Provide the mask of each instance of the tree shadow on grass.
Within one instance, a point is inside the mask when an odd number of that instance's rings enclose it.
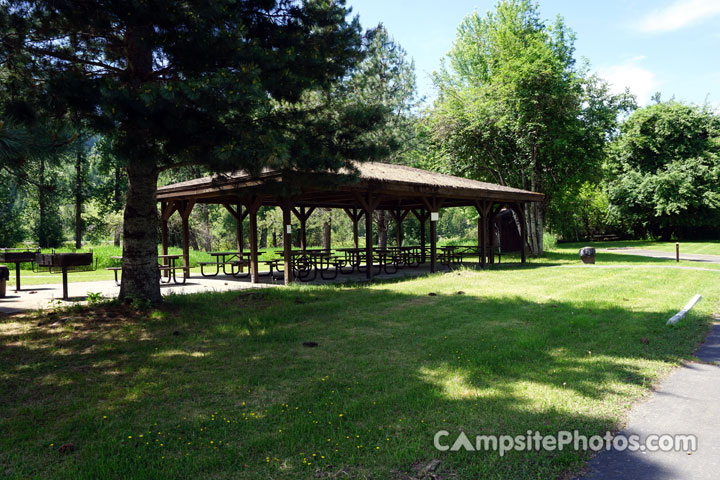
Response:
[[[58,314],[30,319],[10,318],[0,331],[2,390],[0,465],[7,476],[53,476],[57,478],[92,478],[122,475],[155,478],[198,476],[269,478],[304,478],[345,473],[350,477],[407,478],[419,475],[415,470],[433,457],[442,460],[440,473],[466,478],[552,478],[579,467],[588,456],[581,452],[509,452],[504,458],[493,452],[437,452],[432,446],[435,432],[518,435],[534,429],[546,434],[577,429],[586,434],[599,434],[618,427],[619,412],[655,378],[663,365],[684,360],[705,330],[704,320],[692,316],[677,329],[663,327],[670,311],[640,312],[602,302],[533,302],[516,295],[489,299],[478,294],[429,296],[381,288],[363,289],[323,287],[176,296],[155,312],[139,312],[117,305],[72,310]],[[74,455],[60,456],[48,444],[77,443]],[[302,346],[307,340],[318,344],[313,348]]]

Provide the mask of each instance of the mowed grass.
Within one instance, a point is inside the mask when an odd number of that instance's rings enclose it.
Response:
[[[578,249],[587,245],[601,249],[625,247],[643,248],[669,252],[675,252],[675,242],[623,241],[609,242],[563,243],[545,253],[544,257],[539,259],[527,258],[532,263],[548,264],[550,262],[557,264],[575,264],[579,262]],[[122,255],[121,247],[105,246],[91,246],[81,251],[86,251],[91,247],[98,260],[98,267],[97,271],[71,272],[69,278],[70,282],[83,282],[109,280],[114,278],[113,272],[105,270],[105,266],[118,266],[118,262],[109,257]],[[671,259],[658,259],[630,255],[624,252],[602,251],[597,254],[597,264],[639,264],[673,265],[708,268],[720,268],[720,264],[685,261],[678,263]],[[28,264],[23,264],[21,275],[22,285],[61,284],[62,278],[59,273],[50,274],[46,271],[33,272]],[[683,242],[680,249],[684,253],[720,254],[720,242],[709,242]],[[212,262],[216,258],[203,251],[190,250],[190,263],[193,267],[192,274],[199,275],[198,262]],[[278,258],[276,252],[280,252],[282,248],[264,248],[260,261]],[[502,254],[501,261],[506,263],[519,261],[519,254]],[[14,265],[9,265],[11,270],[8,288],[14,288],[15,284]],[[181,254],[182,250],[176,247],[170,247],[169,254]],[[467,257],[466,262],[477,262],[477,257]],[[266,271],[266,266],[261,263],[259,268]],[[60,249],[57,251],[70,251],[70,249]],[[469,241],[462,244],[473,244]]]
[[[689,356],[706,333],[720,293],[719,272],[642,268],[612,269],[531,266],[480,271],[459,271],[411,280],[352,287],[297,287],[170,297],[158,310],[138,311],[118,304],[77,308],[57,313],[7,317],[0,319],[0,473],[5,478],[241,478],[253,479],[358,478],[416,478],[429,461],[439,458],[438,478],[553,478],[580,469],[588,456],[581,452],[511,452],[502,457],[494,452],[439,452],[432,446],[435,432],[448,429],[453,439],[458,433],[521,435],[532,429],[547,434],[576,429],[588,436],[619,428],[629,407],[670,369]],[[664,322],[698,292],[705,297],[676,328],[666,327]],[[63,454],[57,449],[70,442],[75,451]],[[317,342],[317,347],[305,347],[302,342]]]
[[[598,248],[635,248],[660,251],[674,254],[676,250],[676,242],[632,240],[628,241],[586,242],[557,244],[562,248],[568,248],[577,250],[583,246],[589,245]],[[720,255],[720,240],[708,240],[704,241],[679,241],[681,254],[697,254]]]

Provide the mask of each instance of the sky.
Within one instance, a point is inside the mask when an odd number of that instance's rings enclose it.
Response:
[[[720,0],[538,0],[542,19],[552,20],[561,14],[567,26],[576,33],[576,59],[587,59],[592,71],[609,82],[614,91],[622,91],[627,87],[635,94],[640,105],[647,105],[656,91],[665,101],[673,97],[678,100],[703,105],[707,100],[716,108],[720,108]],[[495,6],[496,0],[346,0],[355,15],[359,15],[362,26],[368,28],[382,22],[394,38],[415,61],[419,94],[430,101],[436,95],[429,75],[439,68],[441,60],[452,46],[458,26],[464,17],[476,10],[483,15]]]

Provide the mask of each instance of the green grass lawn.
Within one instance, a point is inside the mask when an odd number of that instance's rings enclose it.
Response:
[[[665,242],[624,241],[617,242],[563,243],[545,253],[544,258],[536,259],[528,257],[530,263],[578,264],[579,260],[577,253],[582,246],[589,245],[604,249],[614,247],[622,247],[631,246],[673,252],[676,244]],[[121,247],[103,246],[94,246],[93,251],[98,259],[98,267],[96,271],[70,273],[70,282],[87,282],[113,279],[113,272],[104,270],[104,267],[118,265],[109,257],[122,255]],[[634,256],[619,252],[597,252],[597,264],[640,264],[675,265],[708,268],[720,268],[720,264],[701,263],[688,261],[677,263],[673,260]],[[22,285],[35,285],[61,283],[62,279],[60,273],[51,274],[47,272],[33,272],[27,263],[20,272]],[[693,253],[720,254],[720,242],[696,242],[694,243],[683,243],[681,247],[684,253]],[[214,257],[203,251],[190,250],[190,264],[194,267],[193,274],[199,275],[198,261],[214,261]],[[265,248],[259,260],[277,258],[276,251],[281,251],[281,248]],[[502,262],[517,262],[520,257],[516,254],[502,255]],[[8,287],[13,288],[15,284],[14,268],[10,264],[11,272]],[[170,247],[169,254],[182,254],[181,248]],[[477,258],[467,257],[468,262],[476,262]],[[60,249],[57,251],[71,251],[68,249]],[[265,268],[261,263],[261,271]]]
[[[581,247],[588,245],[598,248],[618,248],[622,247],[629,248],[638,248],[661,251],[675,254],[676,242],[648,241],[633,240],[631,241],[591,242],[569,243],[559,244],[558,247],[578,250]],[[697,254],[720,255],[720,240],[715,241],[680,241],[680,250],[681,254]]]
[[[518,435],[534,429],[546,434],[577,429],[588,436],[619,428],[629,407],[674,366],[688,357],[706,332],[720,294],[719,272],[644,268],[618,269],[539,267],[578,262],[560,254],[522,268],[509,266],[485,271],[465,271],[370,286],[298,286],[257,291],[170,297],[158,310],[136,311],[124,306],[78,307],[52,315],[38,313],[0,318],[0,432],[0,472],[7,478],[374,478],[389,479],[416,478],[418,469],[432,459],[440,459],[439,478],[554,478],[581,468],[588,455],[575,452],[512,452],[501,458],[494,452],[437,452],[432,445],[435,431]],[[666,327],[664,322],[698,292],[705,297],[676,328]],[[60,455],[58,447],[71,442],[76,451]],[[318,342],[316,349],[302,346],[307,341]]]

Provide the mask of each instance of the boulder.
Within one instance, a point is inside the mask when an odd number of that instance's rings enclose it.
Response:
[[[579,255],[583,263],[588,264],[595,264],[596,249],[592,247],[584,247],[579,250]]]

